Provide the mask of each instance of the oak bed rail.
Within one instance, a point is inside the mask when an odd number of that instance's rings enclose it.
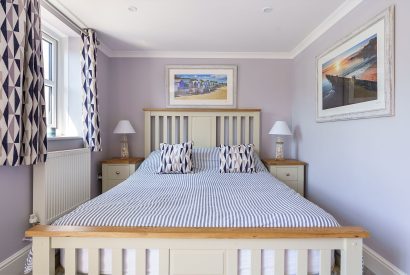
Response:
[[[202,238],[231,239],[278,239],[287,238],[291,239],[298,238],[369,238],[369,233],[361,227],[348,226],[344,227],[326,227],[320,228],[316,227],[288,228],[208,228],[199,227],[197,228],[187,227],[138,227],[90,226],[64,226],[42,225],[38,225],[26,231],[26,237],[87,237],[110,238],[178,238],[193,239]]]
[[[54,226],[38,225],[26,231],[26,237],[33,237],[33,275],[55,275],[55,250],[64,250],[65,260],[65,275],[77,275],[78,250],[88,251],[88,275],[100,275],[101,261],[100,250],[107,249],[111,250],[112,275],[121,275],[126,274],[124,262],[126,253],[135,252],[135,274],[146,274],[147,269],[148,249],[158,250],[158,275],[195,275],[204,274],[235,275],[239,274],[239,254],[242,249],[250,251],[250,275],[263,275],[262,262],[264,250],[273,250],[274,275],[285,275],[286,256],[287,251],[296,251],[297,258],[296,263],[297,275],[307,275],[309,251],[316,250],[319,254],[320,275],[330,275],[332,270],[331,252],[335,250],[340,250],[340,260],[341,275],[358,275],[362,273],[362,253],[363,239],[368,237],[369,233],[361,227],[297,228],[199,228],[145,227],[98,227]]]

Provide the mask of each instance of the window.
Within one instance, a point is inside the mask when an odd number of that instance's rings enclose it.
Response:
[[[44,72],[45,95],[46,107],[47,124],[48,132],[48,136],[56,136],[57,120],[57,82],[57,59],[58,41],[54,38],[47,34],[43,32],[42,43],[43,50]]]
[[[42,19],[42,41],[44,68],[44,77],[47,126],[48,131],[47,136],[56,140],[63,138],[81,138],[82,134],[82,95],[81,72],[81,57],[82,41],[79,34],[71,29],[51,13],[44,12]]]

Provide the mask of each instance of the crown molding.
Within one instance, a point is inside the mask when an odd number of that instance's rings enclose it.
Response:
[[[328,31],[332,27],[344,17],[360,4],[364,0],[346,0],[320,24],[307,36],[289,53],[293,60],[295,58],[308,47],[322,35]]]
[[[288,52],[209,52],[187,51],[118,51],[112,50],[102,43],[100,43],[99,48],[104,53],[109,57],[116,58],[195,58],[224,59],[222,58],[231,59],[290,59],[292,58]]]
[[[115,55],[113,50],[112,50],[105,44],[99,39],[99,44],[97,46],[98,49],[103,52],[106,56],[110,57],[114,57],[114,55]]]
[[[223,58],[228,59],[294,59],[315,41],[355,8],[364,0],[346,0],[323,21],[294,48],[288,52],[209,52],[187,51],[131,51],[111,50],[108,46],[101,42],[99,48],[103,53],[112,58],[212,58],[219,59]]]

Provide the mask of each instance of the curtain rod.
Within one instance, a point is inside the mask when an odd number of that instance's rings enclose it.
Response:
[[[81,35],[82,33],[86,34],[80,26],[79,26],[72,20],[67,16],[51,3],[47,0],[41,0],[40,3],[42,7],[43,7],[62,21],[72,29]]]

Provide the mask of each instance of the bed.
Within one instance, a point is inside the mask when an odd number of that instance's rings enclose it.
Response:
[[[53,226],[39,226],[27,231],[27,236],[33,237],[33,274],[54,274],[54,249],[62,249],[62,261],[66,274],[86,273],[91,274],[242,274],[330,274],[333,264],[332,250],[340,250],[342,274],[361,274],[361,239],[367,236],[367,232],[357,227],[341,227],[333,217],[274,178],[266,170],[260,160],[256,158],[257,173],[247,174],[220,174],[218,168],[218,150],[215,145],[221,143],[254,143],[259,150],[259,110],[151,110],[145,110],[145,150],[147,158],[136,172],[127,180],[111,190],[88,202],[54,222]],[[194,173],[182,175],[168,175],[156,174],[159,155],[157,144],[161,141],[172,142],[192,139],[199,148],[194,150]]]

